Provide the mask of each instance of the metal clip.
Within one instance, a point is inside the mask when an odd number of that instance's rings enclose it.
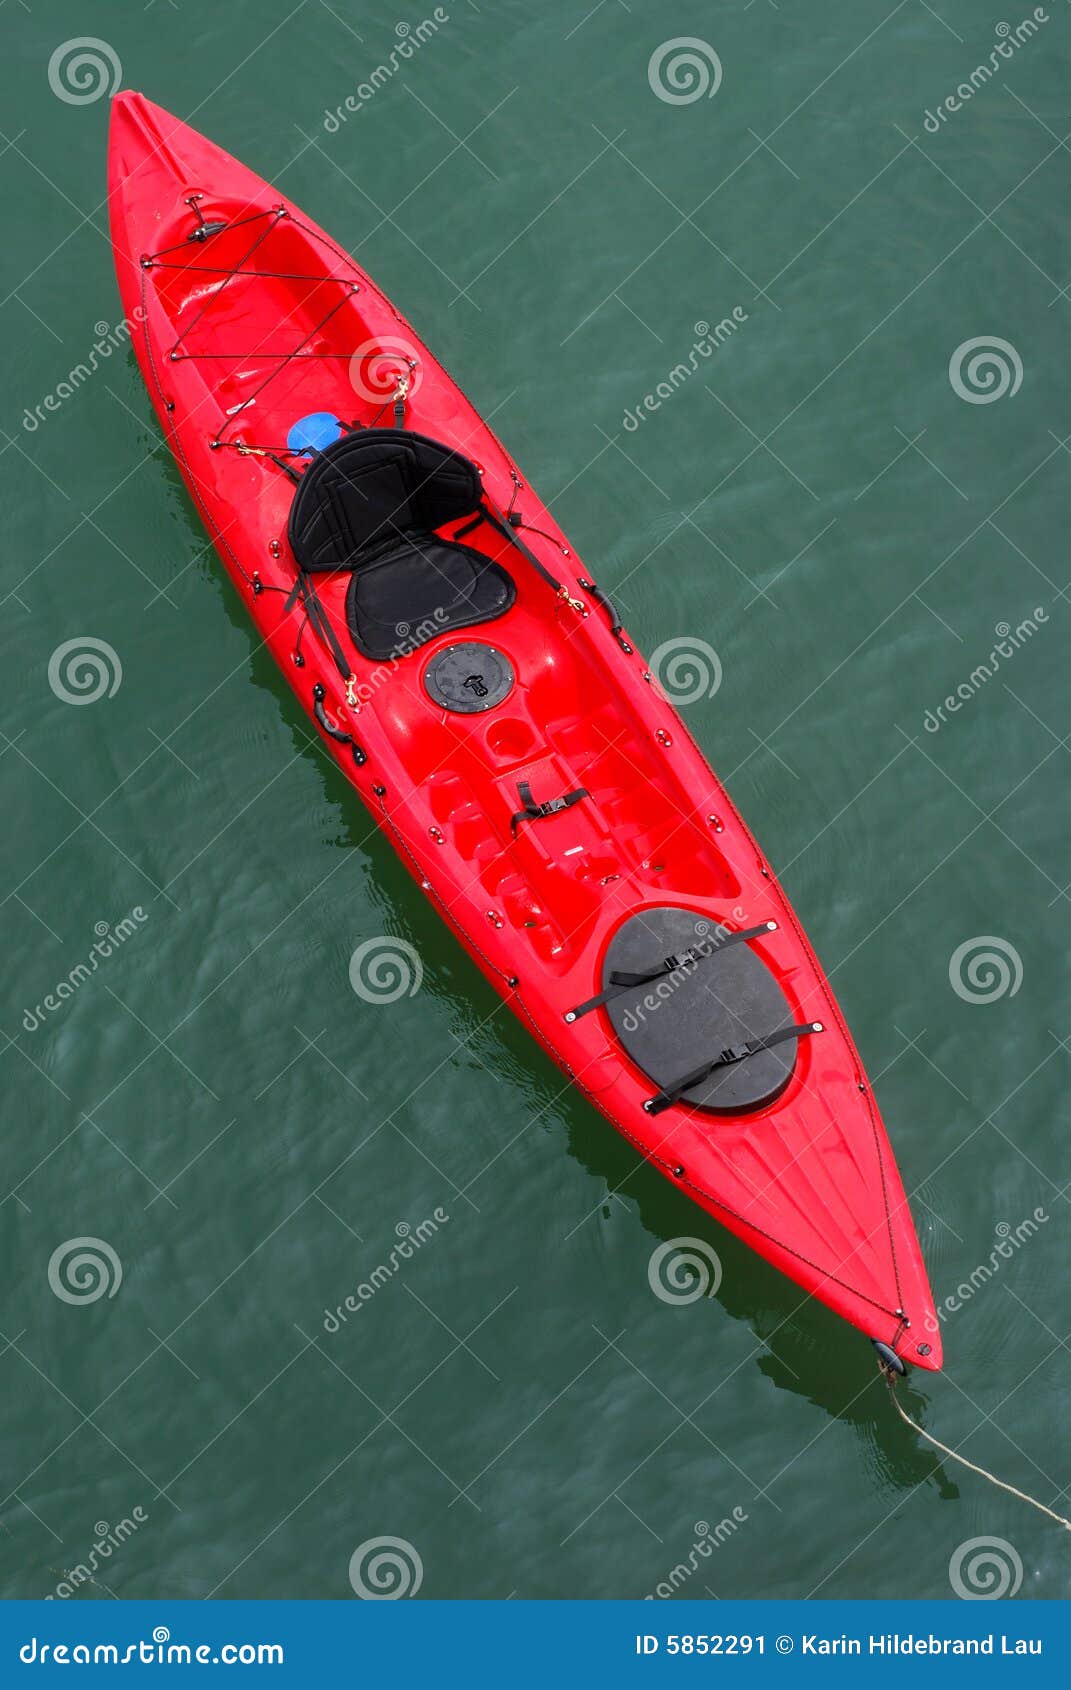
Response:
[[[356,713],[359,713],[361,707],[356,695],[356,680],[355,676],[351,674],[346,681],[346,692],[345,696],[347,706]]]
[[[581,599],[572,597],[567,586],[563,584],[559,588],[557,598],[581,616],[586,618],[589,614],[589,608]]]

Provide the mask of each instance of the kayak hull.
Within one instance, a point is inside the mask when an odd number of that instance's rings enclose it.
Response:
[[[797,1285],[907,1362],[930,1369],[941,1366],[940,1330],[906,1195],[868,1079],[827,980],[783,891],[730,800],[626,633],[612,619],[557,524],[464,394],[367,274],[296,206],[219,148],[136,93],[114,99],[108,192],[120,294],[149,394],[186,484],[253,623],[336,761],[413,876],[493,986],[570,1079],[651,1164]],[[296,568],[287,533],[299,461],[285,454],[289,427],[313,412],[365,427],[395,423],[449,445],[478,465],[487,498],[501,510],[516,504],[531,557],[566,588],[557,596],[529,559],[487,525],[466,541],[507,567],[517,593],[505,615],[464,632],[400,629],[398,653],[387,664],[363,659],[348,632],[345,580],[317,578],[320,608],[351,672],[347,678],[293,596]],[[736,1117],[674,1103],[653,1116],[646,1107],[657,1087],[630,1059],[603,1011],[566,1018],[601,988],[604,956],[626,919],[670,906],[686,909],[705,932],[775,925],[750,944],[775,979],[796,1021],[822,1030],[799,1041],[788,1081],[770,1104]],[[428,664],[461,638],[493,647],[515,676],[506,700],[464,715],[438,704],[426,684]],[[585,801],[518,828],[511,824],[521,778],[543,799],[584,787]]]

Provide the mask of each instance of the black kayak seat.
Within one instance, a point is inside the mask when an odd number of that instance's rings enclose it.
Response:
[[[302,575],[343,571],[352,574],[346,600],[347,627],[358,650],[372,662],[404,655],[440,634],[498,618],[514,604],[515,586],[508,572],[480,551],[437,534],[437,529],[480,511],[483,487],[476,467],[462,454],[430,438],[401,429],[374,429],[349,432],[317,454],[303,477],[291,507],[287,536]]]

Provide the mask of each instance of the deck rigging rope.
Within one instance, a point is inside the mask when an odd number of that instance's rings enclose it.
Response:
[[[1071,1532],[1071,1521],[1020,1489],[1000,1479],[983,1467],[974,1463],[942,1442],[926,1430],[905,1411],[896,1394],[896,1376],[891,1368],[879,1360],[879,1370],[885,1379],[893,1406],[902,1421],[946,1456],[987,1480],[997,1487],[1025,1502]]]

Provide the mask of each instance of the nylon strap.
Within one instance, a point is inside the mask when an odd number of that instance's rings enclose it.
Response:
[[[540,820],[571,807],[581,800],[591,796],[586,788],[580,787],[572,790],[554,799],[538,804],[533,797],[530,783],[522,780],[517,783],[517,790],[522,802],[522,808],[515,812],[511,819],[511,832],[516,836],[520,822],[524,820]]]
[[[765,935],[774,930],[776,925],[768,921],[748,929],[729,932],[722,937],[701,942],[685,951],[668,956],[650,970],[641,973],[611,972],[609,985],[601,992],[568,1012],[566,1019],[572,1021],[607,1003],[632,988],[646,984],[671,975],[679,969],[698,964],[731,945]]]
[[[299,598],[304,602],[308,620],[321,640],[329,648],[341,678],[348,681],[351,677],[352,670],[328,617],[316,593],[311,579],[305,571],[300,569],[284,610],[289,613]]]
[[[822,1023],[807,1022],[784,1027],[760,1038],[752,1039],[741,1045],[728,1047],[713,1059],[677,1080],[645,1102],[644,1107],[648,1114],[658,1114],[676,1103],[682,1094],[690,1090],[721,1068],[729,1066],[791,1038],[800,1038],[822,1031]]]
[[[485,496],[481,503],[480,514],[499,534],[516,547],[547,583],[553,588],[556,593],[560,593],[562,584],[541,562],[534,553],[520,537],[513,526],[506,521]]]

